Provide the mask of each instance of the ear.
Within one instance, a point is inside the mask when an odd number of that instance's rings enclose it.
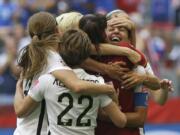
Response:
[[[59,33],[60,30],[58,29],[58,25],[55,29],[55,33]]]
[[[62,30],[57,26],[55,30],[55,33],[58,33],[60,36],[60,38],[63,34]]]

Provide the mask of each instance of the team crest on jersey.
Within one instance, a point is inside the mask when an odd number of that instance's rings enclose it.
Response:
[[[39,80],[35,80],[34,85],[35,87],[39,82]]]

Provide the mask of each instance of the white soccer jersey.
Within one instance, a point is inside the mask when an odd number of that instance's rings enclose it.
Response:
[[[106,95],[98,95],[78,94],[74,93],[70,90],[65,87],[62,83],[49,74],[40,76],[39,81],[35,87],[31,90],[29,94],[34,100],[38,101],[38,102],[43,100],[41,99],[45,99],[49,123],[49,130],[51,134],[52,135],[94,135],[94,129],[96,126],[96,120],[99,107],[104,107],[110,104],[113,101]],[[96,83],[104,83],[104,79],[101,77],[95,77],[97,76],[87,74],[83,69],[77,69],[75,70],[74,70],[79,78],[83,80],[90,81]]]
[[[146,71],[144,67],[139,65],[134,69],[133,68],[134,71],[140,74],[146,74]],[[141,84],[137,86],[136,87],[134,91],[135,93],[139,93],[143,92],[144,88],[145,87]]]
[[[47,135],[47,118],[45,106],[45,102],[43,100],[42,103],[28,116],[24,118],[17,118],[17,126],[15,130],[14,135]],[[39,76],[43,74],[49,73],[56,70],[71,70],[63,61],[63,60],[59,54],[51,51],[49,51],[48,58],[48,63],[47,65]],[[28,81],[24,80],[23,85],[24,94],[26,95],[28,94],[30,89],[36,84],[38,76],[37,76],[31,81],[32,80]]]
[[[146,74],[154,75],[154,73],[151,66],[149,62],[148,62],[145,68]]]

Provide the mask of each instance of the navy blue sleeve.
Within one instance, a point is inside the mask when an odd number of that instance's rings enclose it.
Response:
[[[135,103],[134,101],[135,105],[136,106],[140,106],[147,107],[148,103],[147,104],[148,98],[148,93],[138,92],[139,93],[134,93],[134,99]]]

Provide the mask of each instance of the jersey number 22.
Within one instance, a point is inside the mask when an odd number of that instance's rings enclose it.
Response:
[[[62,117],[68,113],[73,107],[73,97],[68,93],[64,93],[60,95],[58,99],[58,102],[62,102],[63,98],[67,98],[69,102],[68,106],[58,115],[58,120],[57,124],[59,125],[66,126],[72,126],[72,123],[73,119],[68,119],[67,122],[63,122],[62,119]],[[76,122],[76,126],[82,127],[83,126],[91,126],[91,120],[89,119],[88,118],[86,123],[84,123],[81,121],[82,119],[91,108],[92,108],[93,104],[93,100],[91,96],[83,95],[81,95],[78,99],[78,104],[82,104],[83,100],[88,100],[89,104],[88,105],[82,113],[77,117]]]

